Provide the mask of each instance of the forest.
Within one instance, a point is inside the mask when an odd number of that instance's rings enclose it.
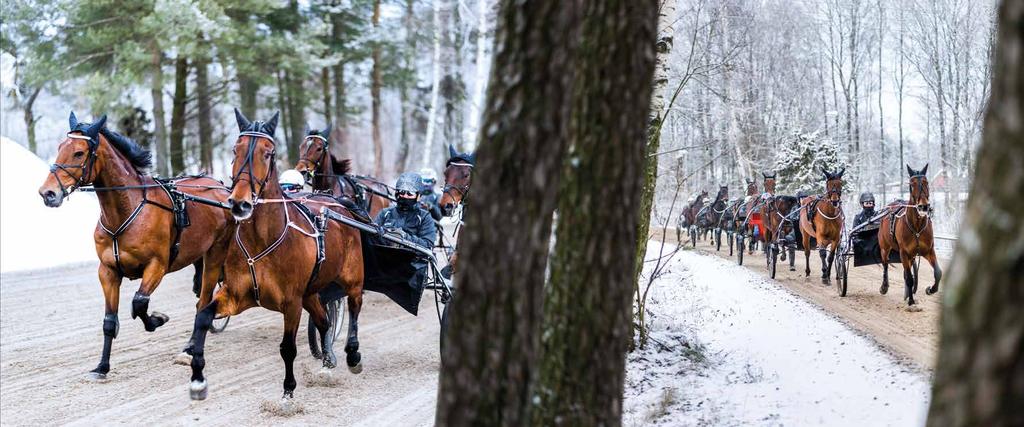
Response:
[[[44,157],[52,154],[63,125],[62,113],[47,108],[71,106],[95,115],[109,114],[127,135],[155,151],[155,172],[165,176],[208,170],[223,175],[234,105],[251,116],[268,118],[273,111],[282,111],[281,137],[289,147],[281,162],[293,164],[304,127],[322,128],[332,123],[339,153],[356,159],[360,172],[388,177],[413,168],[440,165],[450,143],[462,150],[473,148],[490,59],[494,2],[349,0],[311,1],[236,0],[228,1],[153,0],[145,1],[71,0],[5,1],[2,36],[5,70],[4,120],[9,122],[4,133],[24,141],[31,150]]]
[[[648,342],[647,291],[660,277],[657,268],[676,254],[647,253],[652,236],[660,232],[662,244],[688,196],[725,186],[739,198],[747,180],[777,172],[780,193],[823,192],[821,169],[846,169],[841,197],[850,202],[867,190],[887,201],[908,196],[907,172],[928,166],[937,231],[961,235],[941,292],[941,340],[936,352],[928,418],[932,425],[1014,425],[1022,423],[1022,343],[1020,172],[1022,147],[1021,119],[1024,1],[954,0],[609,0],[605,1],[419,0],[15,0],[2,9],[3,132],[48,162],[65,133],[69,109],[91,119],[107,113],[114,127],[154,152],[153,174],[164,176],[203,172],[228,179],[235,135],[234,106],[253,119],[281,112],[276,160],[283,169],[295,164],[305,130],[332,125],[331,150],[354,161],[356,171],[390,181],[403,171],[444,168],[450,148],[474,153],[472,199],[463,212],[451,322],[440,353],[435,421],[439,425],[621,425],[629,353],[664,344]]]

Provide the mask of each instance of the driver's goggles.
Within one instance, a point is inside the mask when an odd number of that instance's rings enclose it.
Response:
[[[415,193],[413,192],[401,190],[396,192],[396,196],[406,198],[411,198],[415,196]]]

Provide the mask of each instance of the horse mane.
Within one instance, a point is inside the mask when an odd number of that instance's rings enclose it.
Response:
[[[350,173],[352,169],[351,164],[351,159],[345,159],[337,160],[331,155],[332,170],[335,175],[346,175]]]
[[[141,173],[152,165],[152,156],[150,151],[145,149],[133,140],[112,130],[105,126],[99,131],[115,149],[126,157],[132,165],[136,171]]]

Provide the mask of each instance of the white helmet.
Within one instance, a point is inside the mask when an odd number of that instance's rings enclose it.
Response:
[[[301,173],[293,169],[290,169],[283,172],[279,177],[279,182],[283,187],[292,186],[296,188],[301,189],[304,184],[304,179]]]
[[[433,169],[429,168],[422,168],[419,173],[422,180],[430,180],[436,183],[437,179],[437,174]]]

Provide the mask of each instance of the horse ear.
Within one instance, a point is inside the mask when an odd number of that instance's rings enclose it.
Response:
[[[273,136],[276,130],[278,123],[280,113],[278,110],[264,126],[266,133]]]
[[[239,128],[239,132],[245,131],[249,127],[251,123],[238,108],[234,108],[235,115],[237,124]]]
[[[826,180],[830,179],[830,175],[828,171],[823,167],[822,166],[821,170]]]
[[[761,173],[763,178],[766,179],[768,178],[768,175],[766,173],[762,172]]]
[[[85,131],[86,134],[91,137],[96,137],[100,130],[104,128],[107,117],[105,114],[101,118],[87,128]]]
[[[76,128],[79,122],[74,112],[72,111],[71,110],[69,117],[69,129],[73,130],[74,129]]]
[[[327,139],[329,139],[331,134],[332,126],[331,124],[328,124],[325,129],[321,131],[321,136],[322,136]]]
[[[915,171],[908,165],[906,165],[908,176],[912,176],[911,177],[915,175]]]
[[[927,176],[927,171],[929,164],[926,163],[926,165],[920,172],[921,175]]]
[[[842,177],[844,173],[846,168],[844,167],[836,174],[836,178],[840,178]]]
[[[457,152],[452,144],[449,144],[448,147],[449,154],[449,158],[453,158],[457,157],[458,153]]]

